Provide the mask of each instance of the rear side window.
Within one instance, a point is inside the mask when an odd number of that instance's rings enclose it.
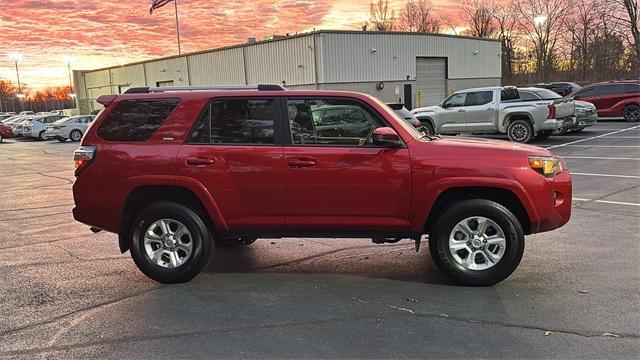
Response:
[[[546,100],[553,100],[562,98],[562,96],[553,91],[544,89],[540,89],[533,92],[541,99]]]
[[[274,144],[274,127],[276,112],[275,101],[271,99],[219,99],[210,103],[207,109],[194,128],[189,140],[190,143],[211,144]]]
[[[155,100],[125,100],[118,103],[114,109],[110,112],[105,120],[97,131],[98,136],[109,141],[118,141],[137,142],[149,140],[157,130],[180,102],[178,99],[157,99]]]
[[[530,101],[539,100],[540,98],[533,93],[534,92],[524,91],[519,91],[519,96],[522,101]]]
[[[467,93],[467,96],[465,102],[465,106],[476,106],[488,104],[493,101],[493,91],[477,91],[475,92],[471,92]]]

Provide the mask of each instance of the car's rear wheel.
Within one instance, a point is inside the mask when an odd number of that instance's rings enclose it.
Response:
[[[505,279],[516,269],[520,262],[524,251],[524,232],[521,225],[514,214],[501,204],[486,199],[475,199],[459,202],[448,208],[435,222],[429,237],[430,252],[437,266],[445,273],[463,284],[473,286],[486,286],[495,284]]]
[[[213,245],[213,238],[202,217],[190,208],[171,202],[158,202],[144,209],[134,222],[132,234],[131,253],[133,260],[141,271],[150,278],[163,283],[180,283],[189,281],[199,274],[208,261]]]
[[[514,142],[527,143],[531,141],[533,137],[533,128],[530,122],[526,120],[515,120],[510,123],[507,129],[507,133],[509,140]]]
[[[45,135],[45,131],[41,131],[38,136],[38,140],[43,141],[47,140],[47,139]]]
[[[627,105],[623,110],[623,116],[625,120],[631,122],[635,122],[640,121],[640,106],[638,105],[633,104],[631,105]]]
[[[83,133],[79,130],[72,130],[70,133],[69,138],[74,142],[80,141],[82,138]]]

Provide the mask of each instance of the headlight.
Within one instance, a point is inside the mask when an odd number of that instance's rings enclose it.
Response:
[[[583,108],[576,108],[576,112],[581,113],[586,113],[587,109]]]
[[[530,167],[537,172],[541,174],[546,177],[553,177],[563,171],[561,162],[558,158],[552,157],[530,157],[529,160]]]

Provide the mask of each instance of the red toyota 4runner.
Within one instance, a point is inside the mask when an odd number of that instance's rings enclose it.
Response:
[[[438,267],[461,283],[471,285],[490,285],[505,279],[516,269],[524,252],[524,235],[553,230],[565,224],[571,216],[572,181],[563,160],[540,147],[483,139],[434,137],[420,133],[380,100],[364,94],[338,91],[286,90],[276,85],[262,85],[253,87],[134,88],[121,95],[102,96],[98,100],[105,108],[87,131],[81,145],[74,153],[77,180],[74,185],[74,218],[94,228],[118,233],[121,252],[129,250],[140,271],[157,281],[169,283],[189,281],[203,269],[217,241],[234,239],[251,243],[255,238],[304,237],[370,237],[377,243],[414,239],[417,250],[422,235],[428,235],[431,254]]]

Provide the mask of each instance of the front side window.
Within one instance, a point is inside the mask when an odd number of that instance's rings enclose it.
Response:
[[[342,99],[290,99],[287,104],[288,116],[291,133],[292,143],[298,145],[313,144],[320,145],[342,145],[351,146],[372,145],[372,131],[383,123],[379,116],[374,112],[361,104],[352,100]]]
[[[444,106],[445,108],[454,107],[459,107],[464,106],[467,95],[466,93],[456,93],[458,94],[454,94],[450,97],[444,102]]]
[[[635,93],[640,95],[640,84],[636,84],[632,83],[630,84],[625,84],[625,93]]]
[[[275,103],[274,99],[219,99],[210,103],[207,109],[196,125],[190,137],[190,142],[205,144],[274,144]]]
[[[157,130],[180,102],[178,99],[159,99],[155,100],[125,100],[118,103],[114,109],[109,113],[97,132],[98,136],[109,141],[128,141],[137,142],[149,140]]]
[[[476,91],[474,92],[469,92],[466,97],[465,104],[467,106],[476,106],[490,104],[493,100],[493,91]]]
[[[590,87],[592,88],[586,88],[579,91],[575,94],[575,97],[578,98],[594,96],[595,94],[596,88],[594,87]]]

